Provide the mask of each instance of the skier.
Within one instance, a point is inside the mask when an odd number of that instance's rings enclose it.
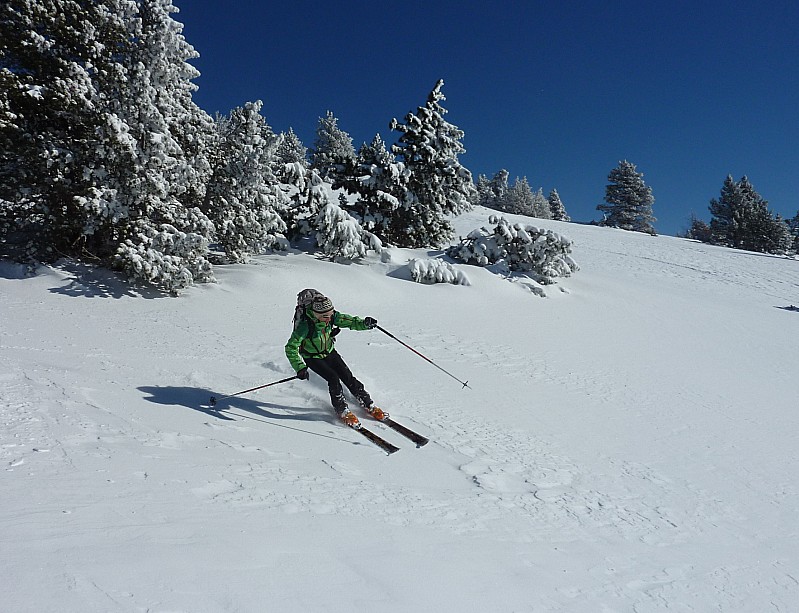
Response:
[[[304,380],[309,380],[309,369],[319,375],[327,381],[332,404],[338,416],[349,426],[357,426],[359,421],[349,408],[343,393],[342,382],[367,411],[378,419],[383,419],[388,416],[380,409],[375,407],[369,394],[360,381],[356,379],[338,352],[334,349],[335,335],[341,330],[337,328],[347,328],[360,331],[374,329],[378,321],[371,317],[360,318],[335,311],[333,304],[329,298],[319,295],[305,310],[305,316],[299,321],[285,347],[285,353],[298,378]]]

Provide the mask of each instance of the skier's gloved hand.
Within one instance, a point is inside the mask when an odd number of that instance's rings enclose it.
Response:
[[[301,370],[297,372],[297,378],[301,380],[307,380],[309,379],[309,375],[308,368],[306,367],[301,369]]]
[[[377,325],[377,320],[371,317],[367,317],[364,319],[364,323],[367,329],[374,329]]]

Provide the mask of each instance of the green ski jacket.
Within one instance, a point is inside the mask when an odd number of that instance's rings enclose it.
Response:
[[[285,346],[285,353],[292,367],[298,372],[306,367],[305,358],[316,358],[321,359],[327,357],[334,349],[335,338],[332,334],[334,327],[346,328],[361,331],[368,329],[362,318],[335,311],[332,320],[328,323],[316,319],[310,306],[306,308],[306,315],[299,323]]]

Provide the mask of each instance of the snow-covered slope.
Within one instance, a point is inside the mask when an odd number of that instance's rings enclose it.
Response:
[[[106,273],[67,263],[25,279],[14,266],[0,263],[0,571],[4,583],[1,610],[12,612],[73,611],[299,612],[514,611],[595,613],[601,611],[795,611],[799,600],[799,514],[796,392],[799,313],[785,308],[799,303],[799,262],[723,249],[678,239],[536,220],[576,241],[573,256],[582,269],[537,297],[524,282],[462,265],[472,285],[419,285],[408,280],[407,258],[429,256],[424,251],[398,250],[351,265],[332,264],[300,252],[259,257],[253,264],[217,269],[218,284],[193,287],[178,299],[135,292]],[[396,418],[432,439],[420,450],[380,424],[373,428],[403,449],[390,457],[332,419],[322,379],[296,381],[227,400],[221,413],[202,410],[211,394],[229,394],[293,374],[283,354],[296,293],[307,286],[321,289],[342,312],[376,317],[382,326],[471,386],[468,390],[379,331],[340,334],[337,348],[379,403]],[[461,234],[487,223],[488,211],[479,209],[455,220]]]

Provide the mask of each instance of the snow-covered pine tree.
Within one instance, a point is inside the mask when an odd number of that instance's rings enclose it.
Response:
[[[77,2],[65,0],[18,0],[0,5],[0,198],[0,244],[17,259],[49,261],[63,254],[103,259],[115,250],[118,239],[114,226],[128,213],[119,201],[116,186],[109,179],[118,167],[128,167],[136,151],[125,125],[106,104],[108,94],[125,78],[124,53],[130,44],[126,24],[136,16],[135,3],[124,0],[111,0],[101,3]],[[112,55],[107,49],[121,50]]]
[[[173,50],[169,53],[149,55],[155,59],[149,71],[150,77],[155,84],[170,84],[160,88],[157,104],[164,116],[169,132],[180,148],[182,160],[177,169],[180,173],[177,184],[172,186],[179,201],[186,207],[198,207],[204,198],[205,189],[210,172],[210,165],[207,156],[208,143],[213,137],[215,130],[213,118],[195,103],[192,97],[199,87],[193,82],[201,74],[190,62],[201,55],[187,41],[183,35],[183,24],[172,18],[171,14],[179,14],[179,9],[173,4],[173,0],[138,0],[145,26],[153,39],[148,46]]]
[[[783,255],[791,251],[793,247],[794,239],[788,224],[779,213],[766,219],[766,233],[764,237],[764,250],[768,253]]]
[[[790,247],[790,231],[786,223],[779,217],[775,218],[768,208],[768,203],[754,188],[746,176],[742,177],[737,183],[729,174],[724,182],[719,199],[711,199],[709,209],[712,217],[710,225],[712,243],[728,246],[732,248],[771,253],[785,253]]]
[[[505,211],[509,211],[513,208],[514,204],[508,202],[508,195],[510,190],[508,182],[509,174],[507,170],[501,168],[490,180],[484,175],[479,175],[476,188],[477,194],[472,198],[475,204],[496,210]]]
[[[799,234],[799,210],[794,217],[787,220],[786,221],[792,234],[795,235]]]
[[[608,177],[610,184],[606,186],[605,204],[598,205],[597,209],[607,215],[600,225],[608,226],[651,234],[656,234],[653,224],[657,220],[653,215],[652,206],[655,200],[652,194],[651,188],[646,185],[643,179],[643,173],[638,173],[635,165],[625,159],[609,173]]]
[[[280,216],[287,206],[288,199],[279,188],[270,167],[275,142],[277,138],[261,114],[262,101],[255,101],[235,109],[226,117],[218,117],[212,160],[212,176],[207,189],[204,210],[215,225],[217,241],[230,262],[244,262],[252,255],[271,249],[288,247],[285,237],[286,227]]]
[[[450,240],[453,230],[447,216],[468,210],[475,190],[471,174],[458,160],[458,155],[465,152],[461,140],[465,133],[443,118],[447,111],[439,103],[446,99],[441,91],[443,80],[439,80],[429,95],[425,106],[418,108],[416,114],[410,113],[405,117],[405,125],[393,118],[389,127],[401,133],[398,144],[393,146],[392,151],[408,170],[408,186],[392,224],[395,231],[390,240],[398,245],[412,247],[441,245]]]
[[[15,122],[2,122],[3,140],[20,138],[20,148],[4,149],[3,172],[10,171],[17,177],[9,183],[2,181],[2,201],[5,235],[29,241],[29,255],[45,258],[62,253],[108,260],[117,252],[117,263],[133,276],[173,290],[193,280],[211,279],[210,265],[204,256],[212,225],[196,207],[187,208],[180,199],[196,204],[204,186],[203,115],[190,101],[194,71],[186,62],[197,55],[180,34],[181,27],[169,14],[177,9],[167,0],[108,0],[101,3],[48,0],[43,2],[23,0],[1,8],[0,27],[9,29],[3,33],[0,110],[14,114]],[[173,129],[195,147],[190,161],[174,136]]]
[[[405,168],[386,147],[379,133],[369,144],[364,143],[359,150],[354,175],[344,182],[344,187],[348,193],[358,195],[357,200],[344,208],[358,220],[364,228],[377,236],[382,241],[390,242],[394,229],[392,225],[396,217],[395,213],[400,206],[400,202],[405,192],[407,180],[407,173]]]
[[[475,187],[476,190],[472,197],[472,204],[478,206],[488,206],[485,202],[493,202],[493,195],[490,190],[489,179],[483,174],[478,174],[477,181]]]
[[[526,177],[519,178],[517,177],[512,187],[502,192],[502,199],[497,198],[497,202],[501,203],[503,211],[514,214],[529,216],[534,216],[535,211],[534,204],[534,198],[532,190]]]
[[[206,163],[200,170],[194,168],[171,129],[181,123],[176,114],[187,112],[185,93],[191,91],[190,79],[197,74],[185,64],[197,55],[181,34],[182,27],[170,16],[177,10],[170,0],[137,0],[140,18],[128,21],[130,39],[134,43],[132,51],[126,59],[127,80],[114,97],[117,115],[124,119],[136,144],[136,163],[119,178],[121,199],[129,210],[129,222],[122,230],[122,242],[117,253],[116,265],[134,279],[156,285],[168,291],[176,291],[192,283],[213,280],[212,266],[207,258],[208,242],[215,228],[198,206],[186,206],[180,198],[190,199],[186,186],[194,186],[199,194]]]
[[[302,189],[304,186],[305,176],[308,169],[307,149],[290,127],[287,132],[281,133],[278,137],[272,162],[272,171],[279,182]]]
[[[347,176],[351,175],[355,161],[356,155],[351,137],[338,127],[338,120],[331,111],[327,111],[325,117],[319,118],[314,146],[310,151],[310,167],[315,170],[323,179],[338,187],[337,183]]]
[[[543,188],[539,188],[533,195],[533,216],[542,219],[551,219],[551,214],[548,201],[543,194]]]
[[[547,199],[548,201],[550,213],[553,220],[569,222],[571,220],[561,199],[556,189],[552,189]]]
[[[326,197],[315,222],[317,228],[316,241],[323,253],[331,259],[339,258],[349,260],[365,257],[367,250],[367,246],[363,240],[364,232],[357,220],[350,215],[338,204]]]
[[[749,228],[748,242],[758,251],[775,254],[784,254],[791,247],[790,233],[787,225],[780,215],[775,215],[768,209],[768,203],[754,188],[748,178],[744,176],[739,183],[744,196],[751,204],[750,209],[752,213],[752,222]]]
[[[307,237],[314,236],[317,230],[317,221],[319,213],[331,200],[332,193],[330,184],[324,181],[315,170],[309,169],[306,174],[303,187],[291,197],[291,202],[284,216],[288,230],[288,234],[292,241]]]
[[[711,199],[709,207],[711,218],[710,226],[711,234],[711,241],[716,244],[739,248],[744,242],[744,220],[748,217],[748,213],[745,209],[747,203],[738,183],[729,174],[725,179],[718,199]]]
[[[489,207],[501,211],[510,211],[513,206],[508,200],[508,194],[510,190],[509,181],[509,172],[505,169],[500,169],[492,178],[489,183],[490,190],[493,195],[493,204]]]
[[[689,227],[684,236],[690,239],[697,240],[701,242],[708,243],[712,242],[712,235],[710,226],[703,220],[699,219],[696,215],[692,213],[689,222]]]
[[[792,238],[792,245],[791,249],[795,254],[799,254],[799,212],[798,210],[796,216],[790,219],[786,222],[789,228]]]

